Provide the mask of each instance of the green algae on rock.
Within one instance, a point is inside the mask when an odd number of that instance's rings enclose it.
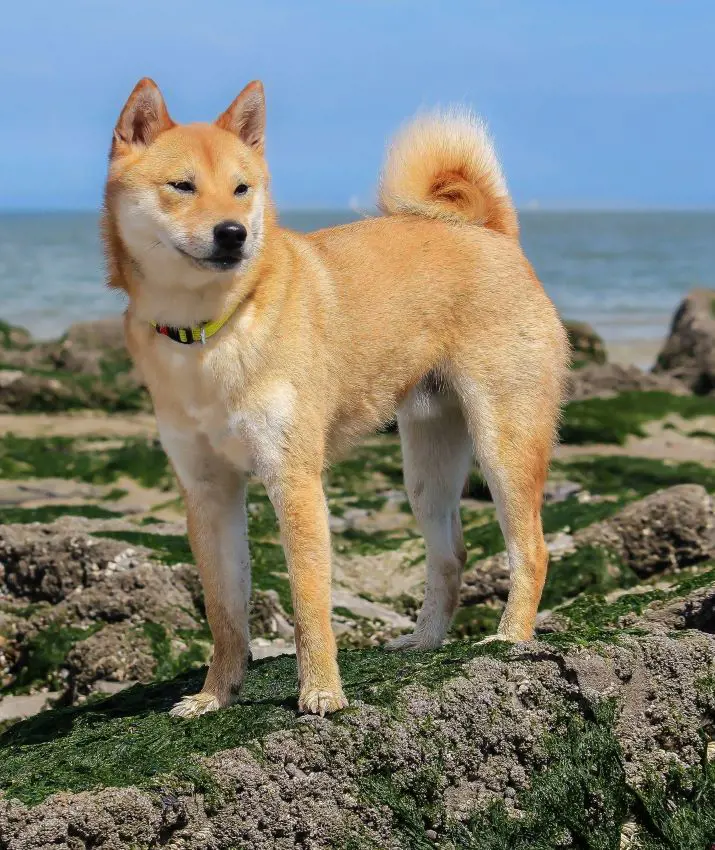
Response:
[[[553,470],[579,483],[592,494],[613,496],[629,500],[647,495],[659,489],[682,484],[699,484],[711,492],[715,492],[715,469],[695,462],[679,462],[649,458],[622,456],[589,456],[585,455],[565,461],[554,461],[552,465]]]
[[[142,385],[125,348],[121,317],[73,325],[60,339],[47,342],[33,341],[25,330],[0,321],[0,369],[8,373],[0,383],[0,410],[18,413],[41,412],[58,412],[93,408],[111,412],[148,410],[152,408],[148,394]]]
[[[63,516],[80,516],[92,519],[105,519],[118,518],[123,515],[94,504],[52,504],[34,508],[10,507],[0,508],[0,525],[18,523],[22,524],[35,523],[50,523]]]
[[[604,341],[588,323],[572,320],[564,320],[564,325],[567,331],[572,354],[572,367],[577,368],[592,363],[603,364],[608,359]]]
[[[31,338],[29,332],[23,327],[13,325],[5,321],[0,319],[0,349],[25,349],[30,343]]]
[[[36,825],[52,817],[56,845],[67,847],[81,822],[99,847],[120,827],[126,847],[151,847],[161,834],[192,849],[218,839],[224,846],[337,848],[496,847],[588,848],[598,850],[615,847],[626,824],[646,835],[671,834],[697,810],[698,798],[687,781],[680,781],[680,816],[661,801],[681,776],[703,784],[701,731],[713,729],[713,701],[703,693],[702,679],[715,669],[715,641],[707,634],[686,632],[679,641],[656,632],[624,636],[604,654],[581,650],[571,653],[538,641],[514,647],[460,641],[435,652],[398,655],[375,650],[340,653],[351,707],[330,719],[302,718],[296,713],[293,658],[277,658],[252,664],[239,702],[229,709],[188,722],[172,718],[165,711],[176,698],[200,684],[200,674],[190,674],[166,683],[136,688],[86,706],[45,713],[9,728],[0,739],[0,784],[6,796],[0,803],[0,842],[23,841],[28,850],[37,847]],[[683,834],[676,850],[690,850]]]
[[[586,444],[591,443],[624,444],[629,436],[645,436],[643,426],[649,422],[663,419],[670,414],[677,414],[685,418],[715,415],[715,399],[711,397],[685,396],[659,391],[644,392],[625,392],[611,398],[592,398],[571,402],[566,405],[560,432],[560,440],[567,444]]]
[[[165,454],[157,440],[133,437],[118,441],[97,436],[93,438],[49,437],[22,437],[10,433],[0,437],[0,478],[8,479],[41,478],[64,478],[99,484],[110,484],[125,476],[132,478],[144,486],[168,489],[174,485],[174,477]]]
[[[191,722],[171,718],[165,713],[174,700],[199,688],[211,644],[188,543],[177,526],[144,527],[138,517],[119,517],[99,504],[3,508],[0,520],[35,524],[0,528],[4,591],[0,622],[6,692],[54,687],[68,704],[9,727],[0,739],[0,846],[45,847],[50,833],[54,846],[145,847],[354,848],[562,848],[609,850],[618,846],[686,850],[710,837],[713,776],[704,740],[715,737],[715,590],[706,492],[715,492],[715,472],[706,465],[640,458],[582,456],[554,463],[554,474],[583,488],[575,496],[545,505],[542,518],[552,553],[537,641],[516,646],[470,640],[494,634],[509,581],[503,539],[491,507],[464,501],[462,512],[470,556],[464,584],[474,603],[459,608],[448,645],[435,652],[392,654],[379,649],[344,650],[339,657],[351,706],[328,720],[297,715],[295,659],[285,657],[253,663],[235,706]],[[388,434],[363,445],[325,477],[338,558],[380,567],[379,557],[395,557],[407,573],[424,557],[412,523],[406,516],[398,439]],[[138,439],[5,437],[0,439],[0,475],[12,479],[56,477],[109,486],[127,478],[175,496],[170,468],[157,441]],[[713,399],[642,393],[569,405],[565,423],[586,440],[620,440],[673,411],[686,418],[712,413]],[[250,533],[261,634],[277,610],[289,632],[290,590],[274,512],[261,487],[250,486]],[[344,604],[334,613],[355,626],[340,641],[353,645],[367,643],[374,627]],[[127,369],[124,359],[73,364],[72,346],[64,346],[62,367],[98,367],[92,381]],[[411,590],[381,602],[414,618],[420,593]],[[119,686],[136,678],[144,682],[105,700],[95,692],[98,679]],[[659,490],[687,484],[699,487],[639,502]],[[484,485],[474,472],[468,496],[484,499]]]

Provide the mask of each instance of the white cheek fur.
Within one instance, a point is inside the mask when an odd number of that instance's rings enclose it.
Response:
[[[255,189],[255,196],[252,208],[248,218],[248,235],[245,250],[246,257],[253,258],[263,245],[264,231],[265,197],[265,193],[263,189]]]

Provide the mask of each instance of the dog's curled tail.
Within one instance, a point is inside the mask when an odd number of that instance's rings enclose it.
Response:
[[[452,109],[419,116],[401,130],[389,147],[380,180],[379,205],[385,214],[410,214],[449,221],[465,221],[479,225],[510,237],[518,237],[518,219],[495,151],[485,126],[479,118],[466,109]]]

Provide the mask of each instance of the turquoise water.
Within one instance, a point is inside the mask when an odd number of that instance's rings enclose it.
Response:
[[[715,212],[654,212],[638,213],[529,211],[521,214],[523,246],[548,292],[564,316],[591,322],[612,348],[631,352],[630,359],[645,366],[666,333],[672,313],[683,295],[694,285],[715,287]],[[98,317],[122,310],[123,296],[104,287],[103,266],[95,213],[66,213],[58,214],[0,214],[0,318],[28,327],[36,336],[47,338],[60,334],[71,322]],[[310,230],[355,219],[351,212],[320,212],[285,212],[280,219],[285,225],[299,230]]]

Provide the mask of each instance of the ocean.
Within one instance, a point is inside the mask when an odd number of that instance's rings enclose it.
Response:
[[[694,286],[715,287],[715,212],[557,212],[527,211],[520,214],[523,246],[544,286],[564,317],[590,322],[606,341],[612,359],[650,366],[665,336],[674,310],[685,293]],[[58,336],[73,322],[97,318],[121,311],[124,297],[104,286],[104,273],[96,213],[0,214],[0,319],[27,327],[38,339]],[[288,227],[305,231],[354,220],[357,215],[343,211],[296,211],[281,213],[281,222]]]

